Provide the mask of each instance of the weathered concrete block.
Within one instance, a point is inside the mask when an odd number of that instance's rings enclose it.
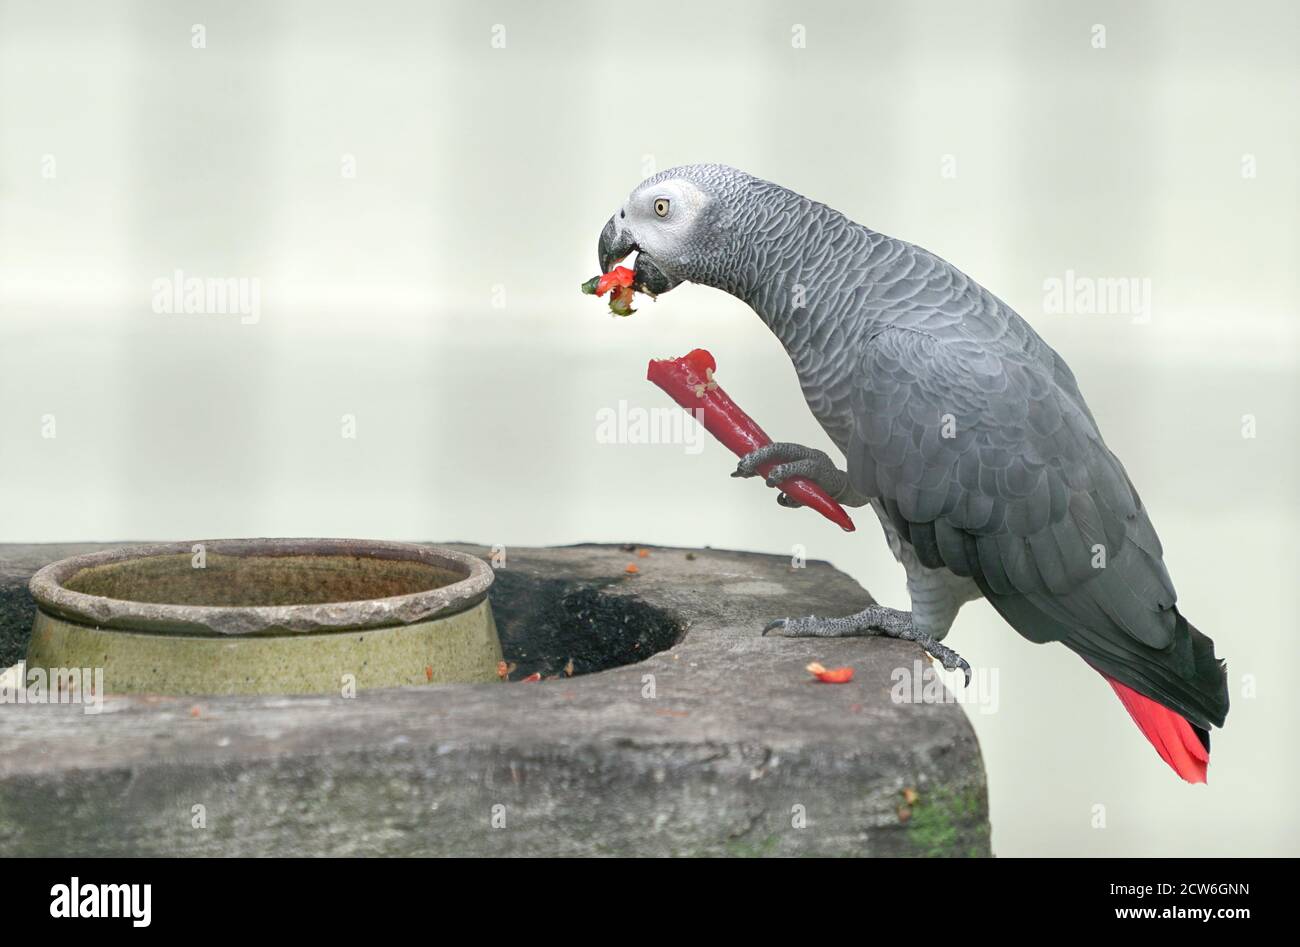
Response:
[[[986,783],[977,742],[962,709],[954,703],[895,703],[890,696],[894,669],[911,669],[922,653],[912,644],[880,639],[821,641],[759,637],[761,626],[773,616],[854,612],[869,599],[856,583],[824,562],[793,570],[785,558],[732,552],[654,548],[642,560],[614,545],[512,550],[492,593],[507,658],[560,679],[531,683],[408,687],[341,697],[109,697],[98,716],[69,705],[0,705],[0,854],[388,855],[989,855]],[[0,645],[8,662],[20,658],[32,617],[25,578],[49,561],[103,546],[0,546]],[[810,660],[857,669],[849,685],[817,685],[803,669]],[[578,676],[562,676],[570,657]]]

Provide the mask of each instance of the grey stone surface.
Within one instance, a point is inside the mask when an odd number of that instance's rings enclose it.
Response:
[[[890,700],[891,672],[924,657],[912,644],[879,639],[812,640],[759,637],[759,629],[772,616],[853,612],[869,598],[859,585],[824,562],[794,570],[785,558],[735,552],[652,548],[643,560],[615,546],[509,549],[505,571],[520,581],[592,589],[612,602],[627,597],[674,616],[687,631],[678,643],[644,661],[578,677],[529,683],[411,687],[341,697],[109,698],[98,717],[68,705],[0,705],[0,853],[115,855],[989,855],[986,782],[978,745],[962,709],[954,703],[904,704]],[[17,586],[40,565],[100,546],[0,546],[0,641],[21,647],[30,613]],[[855,680],[841,686],[814,683],[803,668],[811,661],[855,667]],[[202,805],[207,827],[192,827]]]

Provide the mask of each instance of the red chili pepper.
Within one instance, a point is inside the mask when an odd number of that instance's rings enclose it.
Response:
[[[726,447],[739,457],[771,443],[771,439],[712,379],[717,364],[710,353],[702,349],[696,349],[679,359],[651,360],[646,377],[663,390],[682,407],[689,411],[701,408],[704,427]],[[848,532],[856,528],[846,511],[815,482],[803,477],[792,477],[781,482],[778,487],[790,497],[818,512]],[[759,466],[758,473],[764,476],[780,462],[774,461]]]
[[[852,680],[854,675],[854,668],[846,666],[829,670],[816,661],[807,665],[806,670],[814,675],[820,682],[833,684],[846,683]]]

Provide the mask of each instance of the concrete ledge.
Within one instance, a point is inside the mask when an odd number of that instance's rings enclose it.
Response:
[[[977,742],[962,709],[954,703],[902,704],[890,701],[891,671],[912,667],[923,654],[912,644],[876,639],[817,641],[760,638],[759,629],[772,616],[853,612],[869,599],[859,585],[824,562],[793,570],[785,558],[733,552],[652,548],[650,558],[638,559],[614,545],[509,550],[508,574],[634,598],[670,614],[687,629],[680,643],[639,663],[578,677],[534,683],[426,686],[361,692],[355,697],[108,698],[98,717],[68,705],[0,705],[0,851],[15,855],[990,855],[985,778]],[[21,602],[24,577],[49,561],[103,546],[0,546],[0,645],[21,647],[31,615]],[[812,660],[855,667],[855,681],[835,686],[811,682],[803,667]],[[194,827],[201,805],[207,827]],[[624,574],[634,560],[641,574]]]

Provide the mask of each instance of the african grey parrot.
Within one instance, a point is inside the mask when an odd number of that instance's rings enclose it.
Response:
[[[911,613],[874,605],[847,617],[780,619],[766,627],[789,636],[886,635],[914,640],[950,668],[970,666],[941,642],[963,604],[982,595],[1023,636],[1034,642],[1060,641],[1104,675],[1161,757],[1187,781],[1205,781],[1211,726],[1223,726],[1229,704],[1225,664],[1215,657],[1213,642],[1180,615],[1157,535],[1123,466],[1108,448],[1067,364],[1015,311],[952,265],[920,247],[875,232],[820,203],[725,165],[705,164],[667,169],[640,184],[604,227],[597,248],[602,273],[636,251],[634,287],[654,296],[685,280],[721,289],[748,304],[785,346],[813,415],[848,461],[845,473],[822,451],[777,442],[743,457],[734,476],[754,476],[760,463],[780,460],[766,478],[770,487],[795,474],[815,480],[844,506],[872,505],[893,553],[906,569]]]

